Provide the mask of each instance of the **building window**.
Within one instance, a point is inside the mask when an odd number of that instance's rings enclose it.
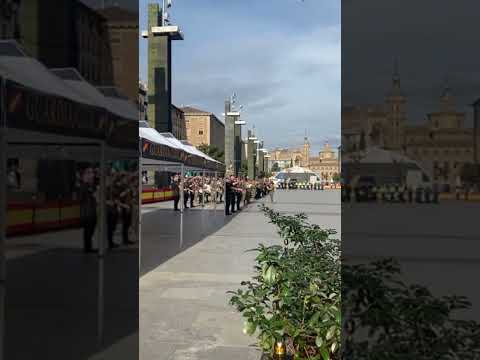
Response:
[[[199,130],[198,133],[199,135],[203,135],[204,134],[203,130]]]

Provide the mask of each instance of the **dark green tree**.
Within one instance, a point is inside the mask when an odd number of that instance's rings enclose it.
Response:
[[[202,144],[198,146],[198,149],[214,159],[221,162],[224,162],[224,151],[223,151],[215,145]]]

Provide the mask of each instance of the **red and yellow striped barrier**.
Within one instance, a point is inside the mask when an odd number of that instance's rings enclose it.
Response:
[[[440,200],[456,200],[456,194],[454,193],[441,193],[439,197]],[[471,193],[468,196],[468,200],[466,201],[480,201],[480,193]],[[461,201],[465,201],[465,197],[464,193],[461,193],[460,195],[460,199]]]
[[[10,203],[7,207],[7,235],[16,235],[29,234],[52,230],[62,229],[80,225],[80,207],[78,202],[70,201],[52,201],[44,203],[27,202],[19,203]]]
[[[341,189],[341,185],[339,184],[336,184],[332,185],[326,185],[324,186],[324,190],[333,189]]]
[[[57,230],[80,226],[80,206],[78,201],[50,201],[45,203],[31,202],[27,202],[9,203],[7,207],[7,236],[18,235],[25,235],[48,231]],[[142,190],[142,204],[173,200],[173,192],[171,188],[167,188]]]
[[[152,203],[173,200],[173,192],[170,188],[166,188],[156,189],[157,188],[153,189],[143,190],[142,195],[142,204]]]

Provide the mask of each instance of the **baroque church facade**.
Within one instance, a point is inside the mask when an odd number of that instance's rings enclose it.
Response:
[[[280,169],[282,169],[294,166],[299,166],[310,170],[316,173],[321,179],[329,181],[340,175],[340,167],[339,160],[335,152],[327,142],[317,156],[311,156],[310,144],[307,137],[305,137],[303,147],[290,149],[275,149],[270,152],[270,161],[272,165],[277,164]]]
[[[342,152],[347,153],[355,153],[371,147],[377,147],[401,153],[418,162],[437,183],[448,185],[452,188],[464,164],[472,163],[474,159],[473,148],[474,150],[473,129],[465,126],[466,114],[456,110],[455,101],[452,90],[449,86],[445,86],[439,98],[437,109],[427,115],[425,120],[422,124],[414,125],[408,122],[407,110],[408,100],[401,87],[399,72],[395,70],[392,79],[392,86],[386,96],[383,104],[360,106],[346,106],[342,108]]]

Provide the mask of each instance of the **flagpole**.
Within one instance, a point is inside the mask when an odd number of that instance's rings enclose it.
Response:
[[[161,24],[162,28],[164,26],[165,12],[165,0],[162,0],[162,18]]]

